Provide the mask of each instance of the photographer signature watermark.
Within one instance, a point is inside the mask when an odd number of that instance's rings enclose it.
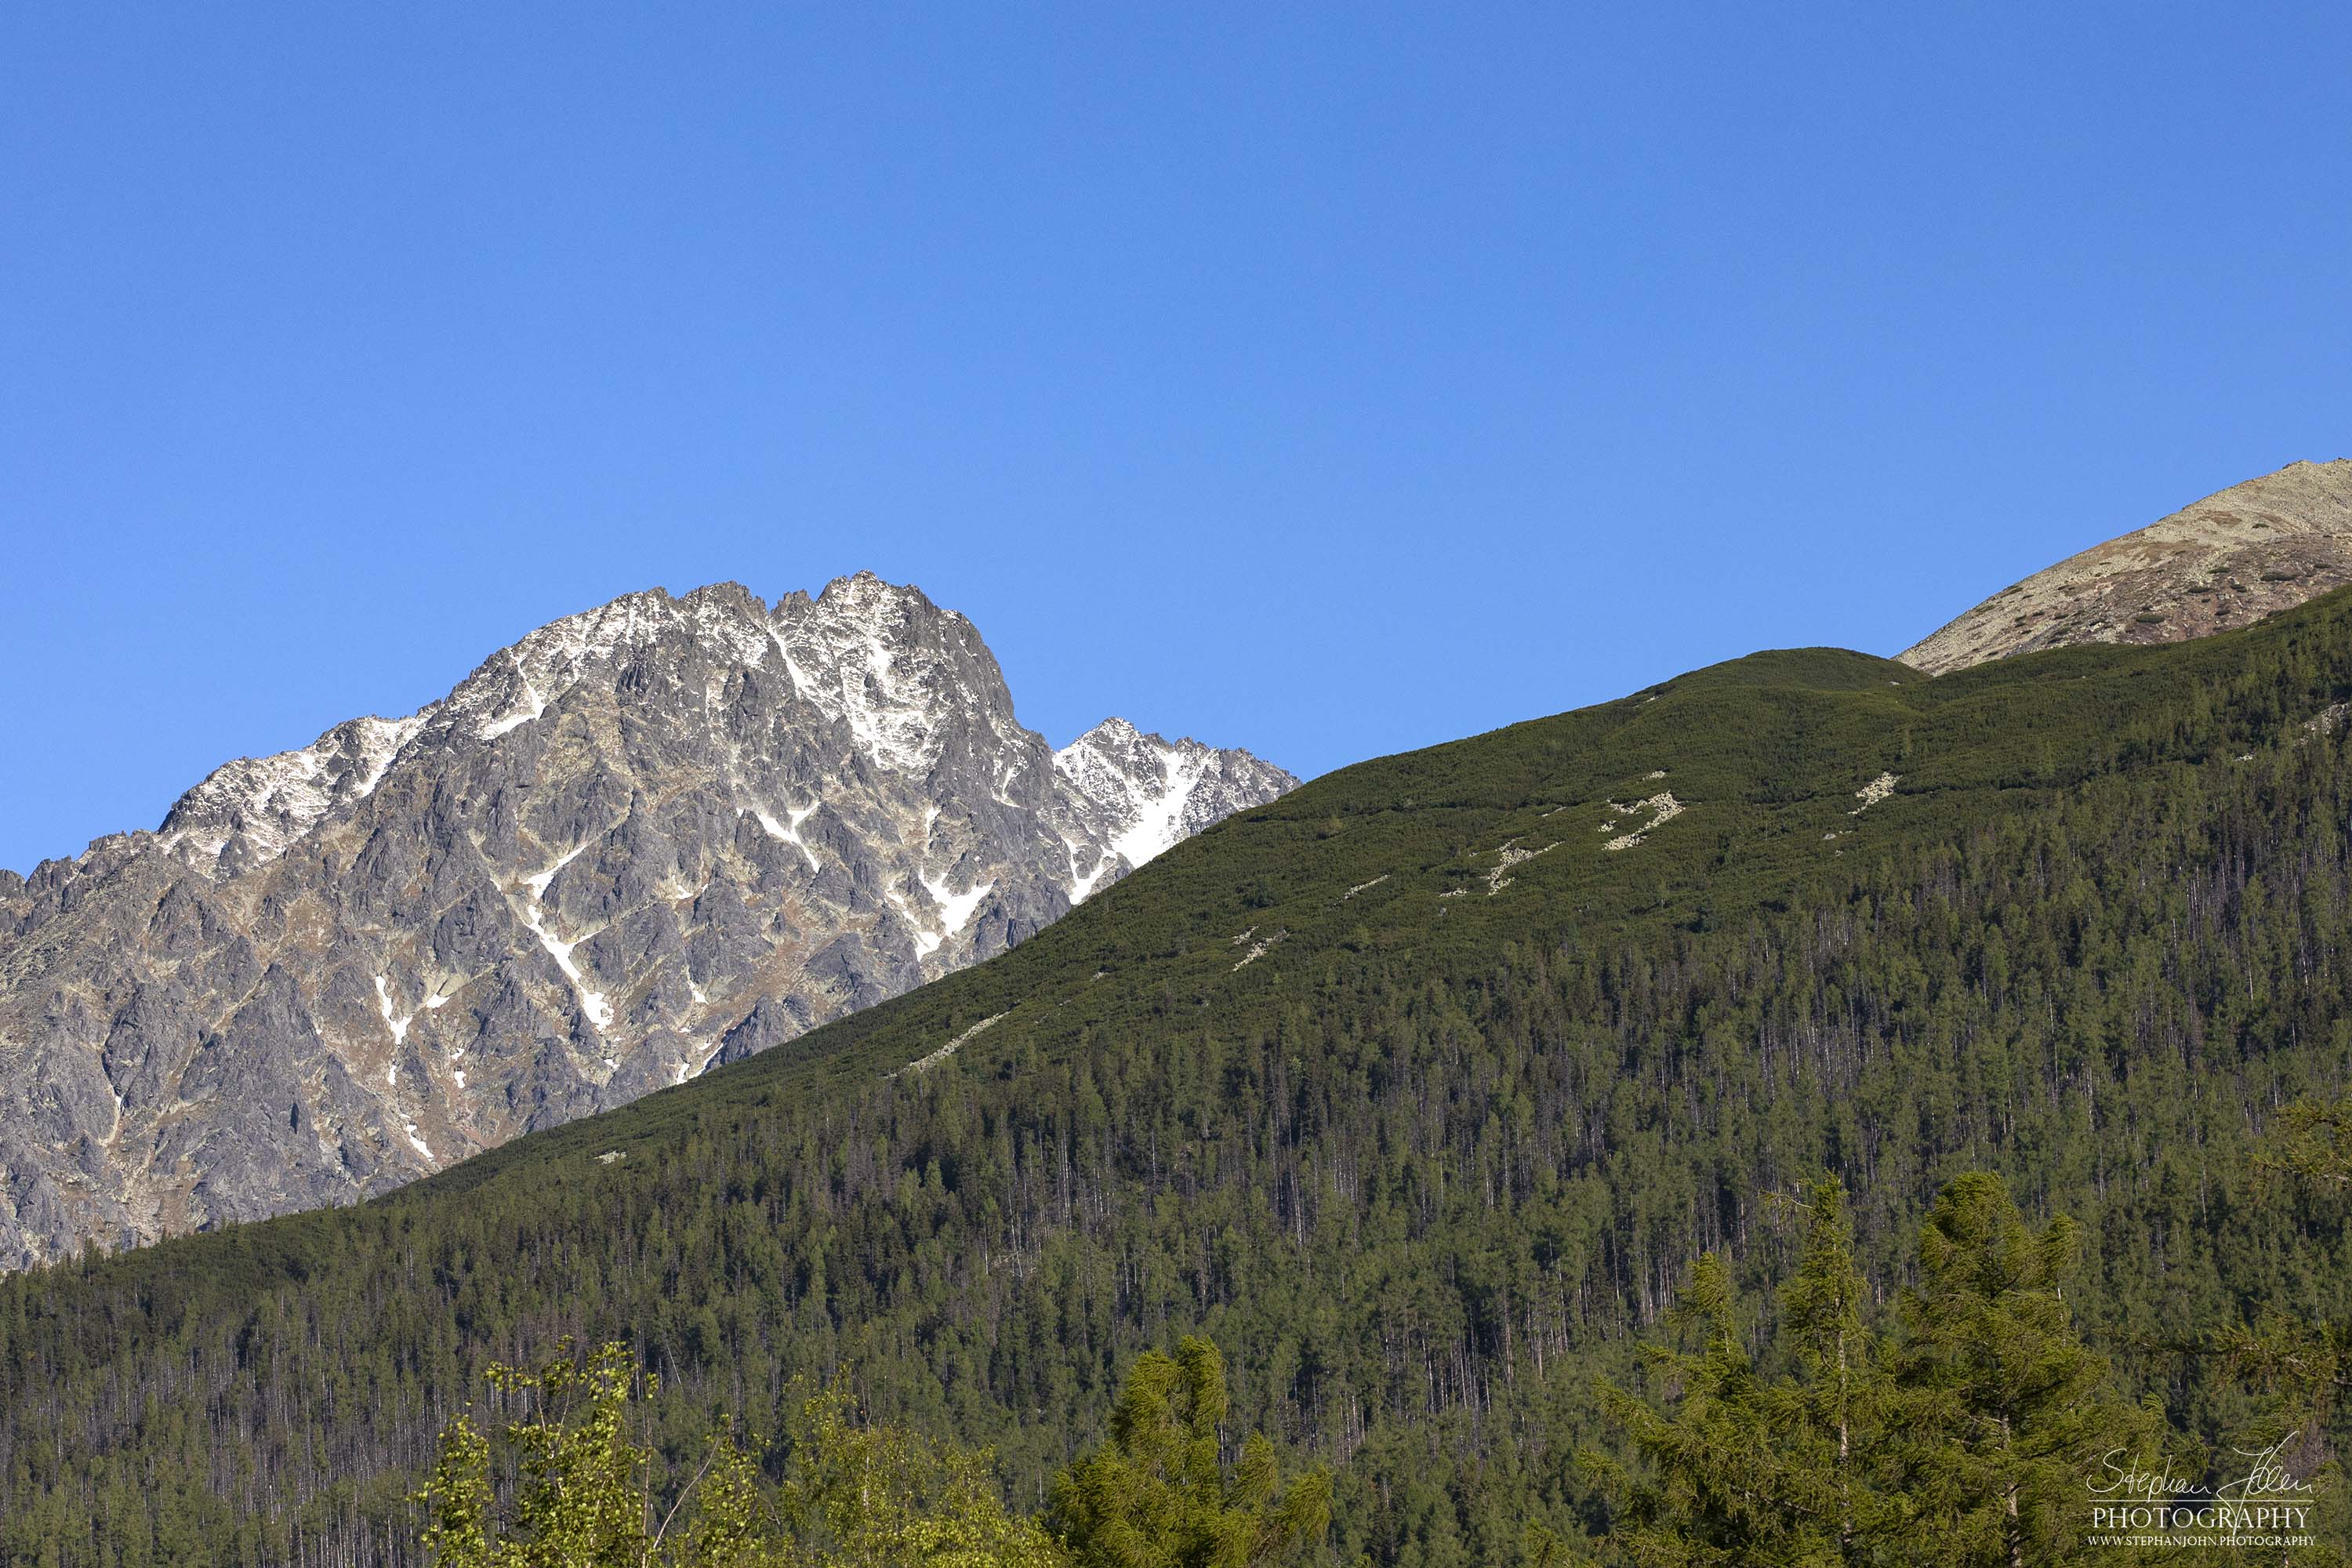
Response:
[[[2210,1484],[2193,1481],[2161,1469],[2144,1470],[2119,1447],[2103,1457],[2101,1471],[2086,1483],[2091,1496],[2087,1544],[2095,1546],[2213,1546],[2261,1548],[2312,1545],[2313,1482],[2294,1476],[2283,1456],[2302,1436],[2297,1432],[2263,1449],[2231,1451],[2247,1462],[2242,1474]]]

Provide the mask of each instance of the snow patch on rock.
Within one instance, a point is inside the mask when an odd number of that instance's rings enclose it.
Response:
[[[405,1037],[414,1018],[414,1014],[404,1016],[395,1016],[388,989],[386,974],[376,974],[373,979],[381,1013],[391,1031],[395,1047],[404,1043]]]
[[[1218,822],[1242,805],[1270,800],[1297,785],[1296,777],[1242,751],[1219,751],[1188,737],[1172,742],[1114,716],[1053,754],[1053,768],[1074,816],[1103,857],[1093,872],[1081,877],[1073,849],[1072,902],[1079,901],[1101,884],[1113,862],[1123,861],[1129,870],[1144,865],[1183,839]]]
[[[358,718],[331,729],[307,747],[260,758],[242,758],[223,765],[177,800],[158,828],[160,847],[208,871],[232,843],[240,843],[256,864],[279,857],[333,809],[363,799],[376,789],[407,743],[416,736],[435,710],[429,707],[405,719]]]
[[[993,889],[993,882],[982,882],[962,893],[950,892],[944,879],[935,879],[927,877],[921,879],[925,888],[940,909],[946,934],[950,937],[961,932],[970,922],[981,903]]]

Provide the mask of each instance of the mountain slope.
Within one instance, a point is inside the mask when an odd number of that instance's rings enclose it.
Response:
[[[2219,492],[2149,526],[2084,551],[1994,595],[1895,658],[1933,675],[2042,648],[2087,643],[2167,644],[2245,626],[2352,582],[2352,458],[2323,463],[2301,462]]]
[[[351,721],[299,752],[227,764],[181,798],[156,833],[121,834],[0,887],[0,1268],[59,1256],[89,1238],[110,1246],[374,1194],[482,1150],[756,1053],[1019,942],[1184,834],[1297,783],[1248,753],[1167,742],[1113,719],[1058,755],[1016,720],[1001,672],[968,619],[864,574],[769,605],[737,585],[631,595],[533,632],[415,716]]]
[[[1237,1417],[1339,1468],[1339,1557],[1437,1565],[1519,1562],[1533,1519],[1571,1534],[1596,1518],[1570,1456],[1597,1437],[1591,1379],[1657,1318],[1698,1249],[1727,1247],[1750,1279],[1772,1273],[1790,1234],[1769,1195],[1826,1171],[1848,1181],[1866,1254],[1892,1268],[1939,1181],[1970,1165],[2007,1170],[2030,1208],[2075,1213],[2094,1255],[2077,1308],[2107,1346],[2263,1308],[2341,1304],[2352,1274],[2341,1217],[2260,1203],[2248,1151],[2274,1107],[2350,1075],[2352,741],[2317,720],[2352,694],[2352,596],[2337,595],[2242,632],[2166,648],[2068,648],[1930,680],[1894,662],[1828,649],[1756,655],[1583,710],[1339,772],[1201,834],[996,959],[627,1108],[515,1142],[368,1205],[292,1216],[0,1282],[0,1552],[78,1563],[124,1540],[173,1541],[180,1559],[414,1561],[399,1499],[487,1360],[542,1354],[560,1334],[628,1338],[663,1374],[662,1436],[684,1445],[719,1408],[765,1430],[793,1376],[841,1377],[878,1413],[999,1445],[1019,1502],[1098,1426],[1134,1352],[1198,1329],[1226,1346]],[[2140,1366],[2179,1419],[2213,1436],[2238,1414],[2230,1392]]]

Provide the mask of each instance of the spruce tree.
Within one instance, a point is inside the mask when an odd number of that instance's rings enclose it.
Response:
[[[2061,1215],[2037,1230],[2027,1224],[1997,1175],[1970,1172],[1945,1187],[1922,1226],[1918,1284],[1900,1298],[1901,1337],[1895,1353],[1896,1485],[1909,1517],[1913,1561],[1924,1563],[2015,1568],[2083,1559],[2090,1499],[2085,1485],[2105,1454],[2120,1449],[2137,1458],[2151,1455],[2158,1435],[2148,1413],[2110,1394],[2108,1363],[2077,1338],[2062,1293],[2080,1242],[2075,1226]]]
[[[632,1440],[633,1405],[654,1384],[615,1342],[577,1363],[567,1347],[538,1369],[493,1368],[491,1382],[527,1412],[500,1433],[515,1461],[516,1482],[502,1509],[490,1442],[462,1415],[444,1431],[436,1468],[418,1500],[429,1515],[421,1542],[434,1568],[1066,1568],[1065,1554],[1034,1521],[1009,1513],[997,1494],[985,1453],[929,1443],[895,1428],[852,1424],[846,1396],[833,1391],[804,1399],[790,1433],[786,1479],[772,1498],[752,1454],[728,1431],[712,1432],[692,1468],[673,1471],[655,1447]]]
[[[1918,1285],[1901,1298],[1895,1335],[1872,1331],[1841,1189],[1825,1184],[1813,1191],[1801,1260],[1783,1293],[1778,1332],[1760,1362],[1747,1348],[1726,1264],[1702,1258],[1672,1321],[1698,1340],[1695,1352],[1645,1348],[1652,1376],[1673,1392],[1662,1409],[1612,1384],[1602,1400],[1642,1463],[1638,1479],[1607,1459],[1594,1463],[1621,1502],[1614,1543],[1637,1563],[1669,1568],[1754,1563],[1787,1568],[1892,1563],[1997,1568],[2088,1560],[2085,1483],[2104,1454],[2117,1447],[2144,1458],[2154,1446],[2156,1419],[2107,1393],[2107,1363],[2078,1341],[2061,1292],[2075,1246],[2074,1227],[2062,1218],[2038,1230],[2028,1226],[1996,1177],[1971,1173],[1944,1188],[1921,1231]]]
[[[1884,1368],[1874,1356],[1861,1311],[1866,1290],[1855,1264],[1841,1188],[1824,1183],[1813,1190],[1801,1263],[1785,1293],[1777,1357],[1792,1370],[1776,1376],[1760,1372],[1746,1348],[1727,1268],[1718,1256],[1702,1257],[1670,1321],[1697,1340],[1696,1352],[1645,1346],[1643,1355],[1653,1377],[1680,1391],[1670,1410],[1660,1411],[1615,1384],[1604,1385],[1603,1405],[1647,1467],[1639,1482],[1605,1460],[1598,1466],[1623,1498],[1625,1520],[1615,1539],[1636,1562],[1662,1568],[1748,1563],[1801,1568],[1869,1561],[1885,1510],[1873,1492],[1870,1472],[1886,1401]]]
[[[1784,1294],[1784,1335],[1798,1369],[1804,1409],[1802,1435],[1814,1452],[1813,1466],[1826,1480],[1828,1517],[1833,1523],[1841,1562],[1865,1560],[1870,1543],[1889,1524],[1888,1511],[1873,1490],[1869,1473],[1876,1434],[1885,1420],[1889,1394],[1883,1366],[1876,1361],[1863,1313],[1868,1291],[1855,1258],[1853,1237],[1841,1184],[1823,1181],[1812,1189],[1806,1244],[1796,1272]]]
[[[1250,1435],[1230,1473],[1221,1459],[1221,1425],[1229,1410],[1223,1360],[1214,1343],[1186,1335],[1172,1356],[1149,1352],[1133,1365],[1110,1422],[1110,1444],[1069,1467],[1056,1480],[1053,1497],[1058,1534],[1079,1568],[1252,1568],[1296,1561],[1318,1549],[1329,1526],[1331,1488],[1328,1475],[1318,1468],[1281,1485],[1274,1447],[1262,1434]]]
[[[2324,1544],[2291,1555],[2297,1568],[2337,1568],[2352,1559],[2352,1468],[2344,1462],[2346,1446],[2352,1436],[2352,1318],[2318,1316],[2273,1309],[2244,1323],[2172,1347],[2206,1358],[2232,1378],[2249,1381],[2267,1396],[2252,1424],[2231,1436],[2230,1447],[2242,1454],[2274,1449],[2280,1468],[2305,1488],[2314,1533]],[[2258,1158],[2258,1167],[2281,1184],[2269,1196],[2305,1204],[2310,1224],[2344,1225],[2346,1199],[2352,1198],[2352,1097],[2333,1101],[2305,1100],[2286,1107]]]

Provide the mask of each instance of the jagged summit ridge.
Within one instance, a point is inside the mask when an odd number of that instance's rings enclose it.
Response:
[[[819,595],[790,593],[771,609],[740,584],[714,584],[675,598],[660,589],[634,594],[542,626],[486,661],[447,696],[404,719],[362,718],[337,726],[307,748],[226,764],[181,798],[158,831],[168,847],[199,868],[236,871],[279,855],[333,805],[371,792],[410,743],[430,754],[467,734],[491,742],[539,719],[581,679],[610,675],[667,637],[689,637],[717,662],[757,670],[777,661],[795,692],[839,725],[872,765],[921,773],[936,762],[939,728],[931,721],[942,705],[963,701],[957,679],[977,674],[994,685],[963,704],[987,715],[1000,740],[1017,741],[1009,692],[968,618],[933,605],[918,588],[889,585],[869,572],[832,582]],[[957,657],[940,658],[943,640]]]
[[[89,1237],[108,1246],[374,1193],[526,1131],[625,1102],[1004,950],[1181,837],[1297,782],[1248,754],[1160,739],[1112,720],[1062,753],[1018,721],[1001,670],[971,621],[910,588],[863,574],[768,604],[740,584],[633,594],[532,631],[414,715],[352,720],[297,751],[227,763],[180,798],[157,831],[113,835],[23,879],[0,876],[0,1267],[50,1258]]]
[[[2352,582],[2352,458],[2323,462],[2300,461],[2216,493],[2145,528],[2083,551],[1990,597],[1895,658],[1932,675],[2020,653],[2081,643],[2158,643],[2178,641],[2242,626]]]
[[[177,853],[187,864],[218,868],[228,856],[228,870],[276,857],[336,805],[363,797],[374,788],[396,754],[424,724],[425,712],[398,721],[369,716],[338,724],[307,747],[259,759],[239,759],[222,766],[181,797],[158,828],[163,848]]]
[[[1109,844],[1113,858],[1131,868],[1144,864],[1176,843],[1228,815],[1238,799],[1271,798],[1296,785],[1289,774],[1242,750],[1218,750],[1188,737],[1171,742],[1157,733],[1144,733],[1122,718],[1107,719],[1054,755],[1055,771],[1089,808],[1089,826]],[[1073,897],[1081,897],[1091,884],[1082,884]]]

